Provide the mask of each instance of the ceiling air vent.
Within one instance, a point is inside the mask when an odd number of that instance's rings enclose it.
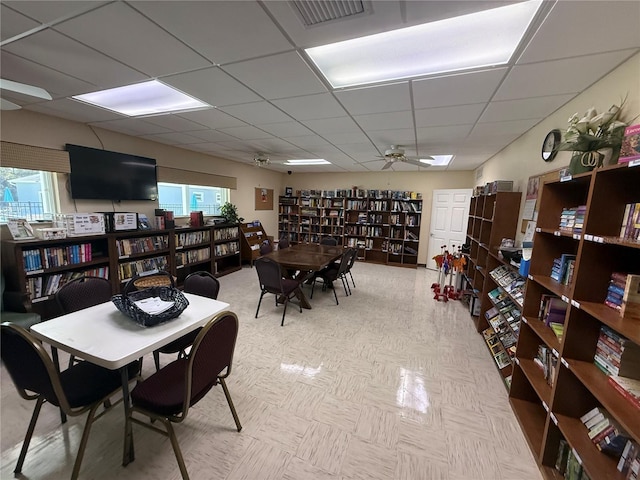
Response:
[[[310,26],[334,20],[364,13],[365,9],[362,0],[340,0],[336,1],[330,0],[323,1],[313,0],[295,0],[291,2],[296,8],[303,20],[306,26]]]

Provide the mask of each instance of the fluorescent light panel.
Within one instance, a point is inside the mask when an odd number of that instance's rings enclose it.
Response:
[[[414,77],[504,64],[508,62],[518,45],[542,2],[538,0],[532,0],[439,21],[307,49],[305,51],[334,88],[338,88]]]
[[[75,96],[74,99],[129,116],[139,116],[189,110],[206,107],[209,105],[156,80]]]
[[[331,164],[330,162],[324,159],[289,159],[283,164],[288,165],[298,166],[303,165],[322,165]]]
[[[449,164],[453,157],[453,155],[432,155],[433,160],[429,159],[420,159],[420,162],[434,166],[445,166]]]

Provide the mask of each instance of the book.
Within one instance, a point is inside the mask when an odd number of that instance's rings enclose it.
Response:
[[[611,375],[607,380],[610,385],[636,408],[640,409],[640,380],[615,375]]]
[[[622,142],[618,163],[626,163],[640,158],[640,124],[638,125],[632,125],[625,128],[624,136]]]
[[[622,297],[620,315],[626,319],[640,319],[640,274],[628,274],[626,279],[625,288]]]
[[[568,444],[565,439],[560,439],[559,443],[558,452],[555,464],[555,469],[562,475],[564,475],[566,470],[569,451],[571,450]]]

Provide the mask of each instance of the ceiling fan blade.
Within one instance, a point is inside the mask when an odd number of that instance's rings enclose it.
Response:
[[[0,89],[7,90],[31,96],[48,100],[52,100],[51,95],[45,90],[39,87],[24,84],[4,79],[0,79]]]
[[[381,170],[385,170],[391,167],[391,165],[395,162],[391,161],[388,161],[382,168]]]
[[[406,163],[420,167],[426,168],[432,165],[429,165],[431,164],[420,162],[422,161],[410,159],[404,159],[405,163]]]
[[[0,110],[17,110],[22,108],[21,106],[9,101],[4,99],[0,99]]]

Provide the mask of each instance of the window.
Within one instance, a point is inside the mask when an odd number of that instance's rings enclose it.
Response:
[[[54,214],[59,211],[55,186],[55,173],[51,172],[21,169],[20,168],[0,167],[0,222],[6,222],[8,218],[23,218],[29,221],[44,220],[52,220]]]
[[[202,211],[204,215],[211,215],[215,216],[220,215],[220,208],[229,198],[229,189],[227,188],[177,184],[162,182],[158,182],[158,187],[159,207],[166,210],[173,211],[175,216],[187,216],[192,211]]]

